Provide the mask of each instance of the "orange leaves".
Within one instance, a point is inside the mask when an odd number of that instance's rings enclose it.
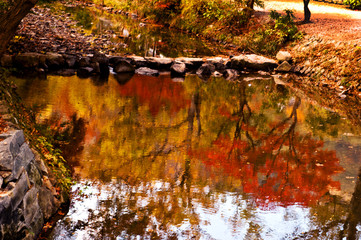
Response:
[[[6,132],[7,130],[7,126],[6,122],[1,116],[0,114],[0,133]]]

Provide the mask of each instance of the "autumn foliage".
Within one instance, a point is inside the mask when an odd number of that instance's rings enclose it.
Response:
[[[124,86],[119,85],[118,88],[121,96],[130,97],[136,97],[140,104],[141,105],[147,105],[152,116],[156,116],[162,108],[166,108],[170,110],[170,113],[175,113],[182,109],[186,108],[189,105],[190,101],[186,99],[183,88],[182,84],[177,83],[173,82],[169,76],[152,77],[148,76],[144,76],[140,77],[135,77]]]
[[[258,206],[265,208],[271,208],[277,205],[287,206],[297,204],[309,206],[314,204],[332,188],[340,189],[339,182],[332,180],[331,176],[342,170],[335,152],[323,149],[323,142],[312,138],[311,134],[303,135],[295,132],[297,120],[296,105],[290,117],[282,122],[269,124],[269,131],[265,133],[258,130],[256,126],[246,123],[245,118],[234,116],[223,109],[219,109],[221,113],[239,126],[233,138],[226,135],[221,135],[212,143],[212,147],[189,151],[190,155],[203,161],[212,172],[220,170],[224,173],[241,180],[243,191],[253,196]]]
[[[4,119],[0,116],[0,133],[6,132],[7,125]]]

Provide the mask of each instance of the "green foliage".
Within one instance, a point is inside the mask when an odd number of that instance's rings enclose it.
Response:
[[[244,39],[242,43],[243,47],[248,49],[256,53],[269,55],[273,55],[287,42],[292,40],[296,40],[302,38],[302,33],[299,32],[294,22],[294,16],[292,10],[286,10],[284,15],[272,10],[270,16],[273,21],[270,24],[261,26],[256,30],[252,32]]]
[[[344,2],[342,2],[346,5],[349,5],[351,9],[356,10],[354,9],[359,9],[360,11],[361,7],[361,0],[344,0]]]
[[[182,9],[181,18],[176,19],[178,24],[183,28],[192,32],[205,34],[209,31],[214,36],[215,34],[223,29],[227,29],[232,32],[236,32],[240,30],[240,28],[244,26],[248,19],[247,20],[242,9],[242,5],[239,3],[231,1],[213,0],[208,1],[204,0],[199,1],[191,0],[184,0],[181,7]]]

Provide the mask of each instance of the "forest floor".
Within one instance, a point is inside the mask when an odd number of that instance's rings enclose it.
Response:
[[[351,10],[342,5],[331,4],[320,2],[310,1],[309,8],[311,12],[311,23],[299,25],[299,30],[304,32],[308,35],[320,37],[326,40],[347,41],[357,43],[361,43],[361,11]],[[267,12],[271,10],[283,11],[285,9],[293,10],[296,17],[296,21],[301,22],[303,19],[303,0],[283,0],[279,1],[269,0],[264,0],[265,9],[258,8],[257,10],[261,12]]]

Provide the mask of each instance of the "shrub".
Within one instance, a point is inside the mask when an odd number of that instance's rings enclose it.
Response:
[[[344,0],[344,2],[342,2],[346,5],[349,5],[351,9],[355,10],[356,9],[361,9],[361,0]]]
[[[285,14],[281,14],[275,11],[271,11],[270,17],[273,21],[268,24],[259,26],[256,30],[251,32],[241,43],[242,47],[256,53],[268,55],[273,55],[288,41],[299,39],[302,37],[302,33],[299,32],[294,22],[294,16],[292,10],[285,10]]]

